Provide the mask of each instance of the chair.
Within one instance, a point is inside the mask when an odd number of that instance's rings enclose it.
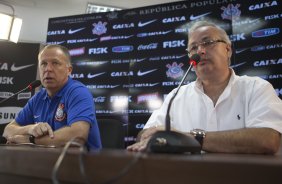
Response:
[[[104,148],[119,149],[123,149],[125,148],[125,144],[124,140],[125,132],[122,122],[114,119],[97,119],[98,124],[100,132],[101,140],[103,149]]]
[[[6,126],[7,125],[9,124],[7,123],[3,123],[5,124],[0,124],[0,135],[1,137],[3,133]]]

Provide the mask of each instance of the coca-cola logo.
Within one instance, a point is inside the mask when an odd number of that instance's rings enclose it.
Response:
[[[138,46],[138,50],[152,50],[157,48],[158,47],[158,43],[151,43],[147,45],[140,45]]]

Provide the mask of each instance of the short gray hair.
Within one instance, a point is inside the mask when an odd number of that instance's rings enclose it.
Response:
[[[226,42],[226,43],[231,45],[231,42],[225,30],[213,23],[212,23],[205,21],[197,21],[197,22],[193,24],[189,30],[189,35],[193,32],[197,30],[197,29],[201,27],[205,27],[208,26],[213,27],[217,29],[219,31],[220,35],[219,35],[222,40]]]
[[[61,45],[57,45],[53,44],[54,45],[47,45],[41,49],[38,55],[38,61],[40,57],[43,52],[48,49],[57,48],[61,50],[63,52],[67,59],[66,62],[69,66],[72,66],[71,59],[71,57],[68,49],[65,47]]]
[[[225,42],[231,46],[231,41],[228,36],[225,30],[213,23],[212,23],[205,21],[197,21],[197,22],[193,24],[189,30],[188,35],[188,40],[190,35],[190,34],[197,30],[199,28],[208,26],[216,28],[220,34],[219,35],[221,40],[225,41]],[[228,62],[230,66],[231,64],[231,58],[228,58]]]

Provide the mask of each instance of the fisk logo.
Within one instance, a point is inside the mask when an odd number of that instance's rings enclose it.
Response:
[[[184,44],[185,40],[176,40],[174,41],[167,41],[163,42],[163,48],[168,48],[183,47],[181,46],[185,47],[185,42]]]
[[[108,53],[107,49],[109,48],[107,47],[103,47],[105,48],[90,48],[88,52],[89,56],[91,54],[101,54]]]
[[[245,37],[245,33],[241,33],[239,34],[229,35],[230,40],[232,41],[236,41],[245,40],[246,38]]]
[[[0,84],[14,84],[13,81],[14,77],[10,77],[0,76]]]
[[[278,28],[267,28],[269,29],[264,29],[253,32],[252,33],[252,37],[255,38],[265,37],[275,35],[280,33],[280,29]]]
[[[282,96],[282,88],[278,89],[280,88],[276,89],[275,90],[277,94],[277,96],[281,96],[280,95]]]

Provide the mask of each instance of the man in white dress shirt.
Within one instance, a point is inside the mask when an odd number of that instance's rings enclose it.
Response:
[[[270,83],[258,77],[237,76],[229,66],[232,53],[231,42],[228,36],[224,30],[214,24],[203,21],[199,21],[193,25],[189,31],[189,36],[187,52],[190,57],[194,54],[200,54],[200,62],[195,68],[197,76],[197,80],[187,85],[182,86],[179,91],[173,102],[170,110],[171,126],[174,131],[177,131],[196,138],[202,146],[202,150],[208,152],[239,153],[275,154],[279,150],[282,128],[282,102],[276,94],[275,91]],[[172,91],[166,98],[161,108],[154,112],[140,133],[138,142],[126,148],[131,151],[144,151],[151,136],[158,130],[164,130],[165,119],[168,103],[172,96]]]

